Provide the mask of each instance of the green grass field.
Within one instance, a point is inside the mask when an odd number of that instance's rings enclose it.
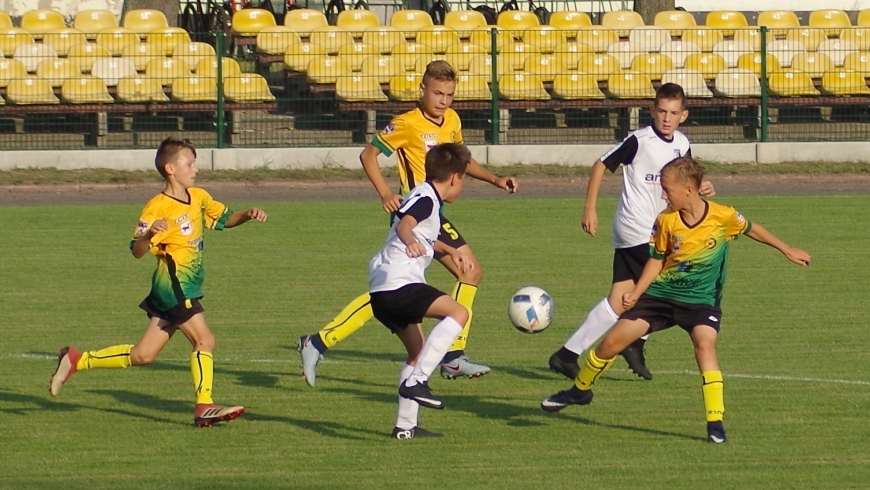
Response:
[[[602,198],[599,238],[584,236],[578,226],[582,202],[577,199],[460,200],[445,211],[474,247],[486,274],[478,297],[468,354],[493,366],[493,373],[479,380],[432,380],[433,389],[446,400],[446,411],[422,411],[422,426],[447,434],[439,440],[394,441],[388,438],[396,411],[396,377],[403,358],[401,344],[375,321],[328,354],[320,366],[317,389],[307,388],[299,373],[295,338],[320,327],[366,287],[366,263],[385,238],[387,219],[376,202],[257,203],[270,212],[269,222],[207,235],[206,317],[217,336],[215,401],[245,405],[249,411],[239,420],[207,430],[193,428],[188,342],[179,334],[152,367],[88,372],[75,375],[57,400],[46,393],[56,351],[67,343],[87,350],[137,340],[148,320],[136,305],[147,293],[154,259],[134,260],[126,247],[141,206],[7,207],[0,223],[0,321],[4,337],[0,354],[0,488],[603,488],[867,488],[870,472],[868,299],[870,196],[724,197],[718,198],[814,256],[811,268],[796,267],[772,249],[743,238],[733,244],[719,353],[725,379],[727,446],[706,444],[700,385],[688,336],[676,328],[655,335],[648,344],[648,362],[656,377],[649,383],[630,375],[622,360],[597,384],[595,403],[553,415],[540,411],[539,400],[570,384],[545,368],[547,359],[609,287],[611,254],[608,229],[615,200]],[[509,294],[525,283],[544,286],[557,300],[556,322],[536,336],[519,333],[507,323],[505,309]],[[449,290],[453,279],[436,264],[428,277],[433,285]]]

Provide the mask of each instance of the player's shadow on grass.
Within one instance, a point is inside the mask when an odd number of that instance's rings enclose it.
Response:
[[[384,361],[396,363],[404,363],[408,355],[398,351],[393,353],[375,352],[362,351],[342,349],[334,352],[331,351],[323,357],[326,359],[338,361],[354,359],[354,360],[377,361]]]
[[[279,422],[284,423],[328,437],[352,440],[368,440],[368,438],[360,435],[349,434],[350,431],[368,436],[375,435],[380,437],[385,435],[374,431],[344,425],[329,421],[322,421],[307,419],[303,419],[258,413],[249,413],[244,414],[245,420],[257,422]]]
[[[0,390],[0,402],[6,403],[29,404],[33,405],[33,407],[18,408],[5,406],[0,409],[0,413],[4,413],[12,415],[28,415],[29,412],[40,411],[50,411],[54,412],[63,411],[67,412],[84,411],[98,411],[143,419],[163,423],[177,423],[177,420],[171,420],[131,411],[121,409],[92,406],[71,403],[54,400],[46,396],[45,398]],[[89,390],[92,393],[99,393],[99,391]]]
[[[586,418],[564,413],[555,414],[557,417],[569,419],[572,421],[585,425],[609,428],[630,431],[659,436],[673,437],[695,441],[705,442],[706,438],[655,429],[618,424],[610,424],[592,420]]]
[[[548,368],[542,367],[520,368],[513,366],[492,366],[493,372],[497,374],[504,373],[521,378],[537,381],[543,380],[548,381],[563,378],[560,374],[550,371]]]
[[[286,376],[290,372],[277,374],[268,372],[240,370],[223,367],[219,365],[214,367],[214,373],[219,376],[231,376],[236,378],[236,383],[241,385],[265,388],[279,388],[279,376]],[[157,361],[145,368],[151,370],[176,371],[190,373],[190,366],[173,363]]]

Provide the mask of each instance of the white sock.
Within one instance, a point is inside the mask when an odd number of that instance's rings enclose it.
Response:
[[[446,317],[434,327],[430,333],[423,348],[413,372],[409,377],[407,385],[412,386],[426,381],[431,375],[440,363],[449,348],[462,330],[462,326],[457,321],[450,317]]]
[[[410,399],[398,396],[398,414],[396,423],[396,427],[405,430],[409,430],[417,427],[419,404]],[[414,369],[414,367],[404,363],[399,375],[399,386],[410,376]]]
[[[612,309],[606,297],[589,312],[589,313],[584,321],[572,335],[565,344],[565,348],[579,355],[595,344],[609,329],[613,327],[619,318]]]
[[[648,340],[648,339],[650,335],[648,334],[645,335],[639,338],[645,341]]]

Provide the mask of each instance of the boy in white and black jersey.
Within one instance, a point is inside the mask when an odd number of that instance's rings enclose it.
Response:
[[[660,171],[665,165],[673,159],[692,155],[687,137],[676,128],[688,117],[683,88],[676,84],[666,83],[657,90],[655,100],[650,109],[654,125],[639,129],[627,137],[618,145],[603,155],[593,166],[588,186],[584,212],[581,223],[584,232],[596,237],[598,221],[596,207],[599,190],[606,170],[613,172],[623,165],[623,186],[612,228],[614,252],[612,286],[609,295],[596,305],[564,346],[549,358],[549,367],[571,379],[575,379],[579,370],[578,357],[597,342],[616,322],[623,311],[622,295],[632,290],[649,258],[649,238],[656,216],[668,206],[662,198]],[[652,379],[652,375],[646,366],[643,351],[645,336],[621,352],[631,370],[645,379]],[[715,195],[712,184],[705,180],[700,189],[700,195],[708,197]]]
[[[373,315],[402,341],[407,351],[407,360],[399,375],[399,401],[398,418],[391,437],[401,439],[441,436],[417,427],[418,405],[439,409],[443,408],[442,402],[433,396],[428,386],[428,379],[468,320],[468,310],[451,297],[426,283],[425,271],[436,254],[450,257],[456,266],[465,273],[474,267],[473,259],[438,239],[441,228],[440,208],[444,202],[453,202],[462,190],[465,173],[471,157],[469,150],[460,144],[446,143],[432,148],[426,155],[425,166],[427,180],[416,186],[400,205],[384,246],[369,262],[369,288]],[[423,336],[421,322],[424,317],[441,319],[431,332],[427,341]]]

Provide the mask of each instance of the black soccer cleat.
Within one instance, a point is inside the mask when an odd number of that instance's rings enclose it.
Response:
[[[644,345],[646,341],[643,339],[637,339],[620,353],[627,363],[631,371],[638,376],[647,380],[652,380],[653,376],[647,367],[645,363]]]
[[[707,422],[707,442],[718,444],[722,444],[728,442],[727,438],[722,421],[717,421],[713,422]]]
[[[442,437],[444,434],[428,431],[419,427],[415,427],[411,429],[403,429],[395,427],[392,432],[391,438],[402,440],[404,439],[425,438],[433,438]]]
[[[398,390],[399,395],[405,398],[410,399],[425,407],[436,409],[443,409],[444,407],[443,402],[432,394],[427,381],[408,387],[406,379],[400,386]]]
[[[547,412],[557,412],[570,405],[585,405],[590,404],[593,398],[593,394],[592,390],[581,390],[573,385],[570,389],[559,392],[545,399],[541,403],[541,409]]]
[[[573,381],[578,375],[580,368],[576,361],[568,361],[559,356],[558,351],[549,357],[549,366],[551,370],[560,374]]]

